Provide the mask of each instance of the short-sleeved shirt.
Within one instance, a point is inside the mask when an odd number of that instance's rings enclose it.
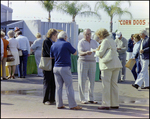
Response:
[[[37,50],[42,51],[42,46],[44,39],[39,38],[35,40],[31,46],[32,51],[33,50]]]
[[[63,39],[58,39],[57,42],[53,43],[52,47],[51,45],[50,53],[50,57],[54,57],[55,61],[54,67],[63,67],[70,66],[71,68],[71,54],[74,54],[76,51],[75,47],[74,49],[73,46],[68,42],[67,42]]]
[[[86,38],[84,38],[80,40],[78,44],[78,49],[79,55],[78,53],[79,59],[79,60],[88,61],[95,62],[96,60],[96,58],[94,56],[94,52],[90,55],[81,56],[80,53],[80,51],[84,52],[89,51],[91,51],[91,47],[92,49],[96,49],[98,46],[97,45],[97,41],[96,41],[92,39],[91,38],[90,43],[86,40],[84,39]]]
[[[117,48],[121,48],[121,50],[117,50],[120,56],[120,54],[122,54],[126,53],[128,46],[127,41],[123,36],[121,40],[117,38],[118,39],[115,39],[116,44]]]

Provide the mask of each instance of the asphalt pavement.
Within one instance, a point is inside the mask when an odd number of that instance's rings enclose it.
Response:
[[[99,110],[98,107],[101,106],[102,98],[102,85],[101,81],[99,81],[95,82],[94,95],[96,101],[98,101],[98,104],[81,104],[79,100],[78,91],[78,84],[77,73],[72,73],[73,77],[73,86],[75,93],[75,99],[78,105],[82,106],[83,110],[71,110],[69,109],[67,97],[65,89],[65,85],[64,84],[63,91],[63,99],[64,105],[67,107],[64,109],[57,109],[55,104],[51,105],[45,105],[42,103],[43,97],[43,78],[41,77],[37,77],[37,74],[35,74],[27,75],[26,78],[20,78],[5,80],[1,81],[1,118],[149,118],[149,89],[136,89],[131,86],[134,82],[134,79],[129,69],[127,69],[126,80],[123,82],[118,83],[119,89],[119,96],[120,108],[118,109],[103,110]],[[85,93],[87,99],[87,83],[89,82],[86,82],[86,95]]]

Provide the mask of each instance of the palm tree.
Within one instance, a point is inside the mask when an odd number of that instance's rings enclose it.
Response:
[[[100,15],[99,16],[96,12],[92,12],[91,9],[90,5],[89,5],[86,3],[80,3],[76,1],[72,2],[66,1],[62,3],[61,3],[57,6],[57,10],[66,14],[68,14],[72,16],[72,22],[75,22],[75,18],[77,15],[84,16],[82,15],[87,16],[92,16],[93,15],[99,18],[101,18]],[[85,9],[86,9],[88,10],[86,11],[81,11]]]
[[[96,2],[95,7],[95,11],[97,12],[101,9],[103,9],[110,17],[110,32],[112,32],[113,19],[115,15],[119,15],[120,18],[123,14],[125,14],[126,13],[130,15],[131,19],[132,18],[132,14],[127,10],[127,8],[123,10],[122,8],[121,10],[120,4],[121,6],[121,1],[114,2],[116,3],[114,4],[109,6],[107,3],[108,2],[100,1],[98,2]],[[131,6],[130,0],[129,2],[128,0],[129,6]]]
[[[49,0],[43,1],[41,0],[42,6],[47,10],[49,14],[48,15],[48,22],[51,22],[51,11],[53,10],[57,3],[53,1]]]

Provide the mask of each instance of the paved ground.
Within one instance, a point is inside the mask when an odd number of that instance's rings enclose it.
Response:
[[[80,104],[79,100],[78,95],[77,73],[73,73],[73,85],[75,92],[75,96],[77,104],[83,107],[83,110],[70,110],[68,106],[67,96],[66,95],[65,88],[64,86],[63,95],[64,104],[66,107],[66,109],[62,109],[58,110],[55,105],[43,105],[42,100],[42,89],[43,87],[42,82],[42,78],[40,77],[36,77],[36,74],[29,75],[24,79],[19,79],[19,78],[7,80],[8,81],[1,81],[1,118],[55,118],[149,118],[149,90],[147,89],[140,89],[140,88],[137,90],[130,85],[135,82],[134,81],[133,77],[130,71],[127,68],[127,78],[125,82],[118,83],[119,87],[119,94],[120,108],[117,110],[112,109],[110,110],[98,110],[97,107],[101,105],[102,95],[102,85],[101,81],[95,82],[95,87],[94,92],[95,100],[99,102],[98,104]],[[87,88],[87,81],[86,83],[86,90]],[[87,97],[87,92],[86,95]]]

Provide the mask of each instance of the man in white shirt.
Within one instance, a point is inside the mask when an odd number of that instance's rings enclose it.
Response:
[[[4,46],[2,38],[1,40],[1,60],[2,62],[4,51]]]
[[[97,48],[97,42],[95,40],[91,39],[91,31],[90,29],[86,29],[83,34],[84,36],[84,38],[79,41],[78,46],[79,57],[78,60],[78,77],[79,93],[79,98],[82,104],[92,103],[96,103],[98,102],[94,101],[94,95],[93,95],[95,79],[96,65],[96,61],[94,55],[94,53],[90,51],[92,49],[90,48],[95,49]],[[88,103],[85,99],[85,85],[87,78],[89,82],[88,89]]]
[[[30,57],[30,46],[29,41],[27,37],[23,36],[21,31],[19,31],[17,32],[17,36],[16,40],[18,40],[21,51],[22,49],[22,54],[24,55],[20,56],[20,64],[17,66],[19,66],[18,69],[18,77],[21,78],[25,78],[26,74],[27,66],[27,59],[29,55]],[[22,67],[23,65],[23,69]]]

